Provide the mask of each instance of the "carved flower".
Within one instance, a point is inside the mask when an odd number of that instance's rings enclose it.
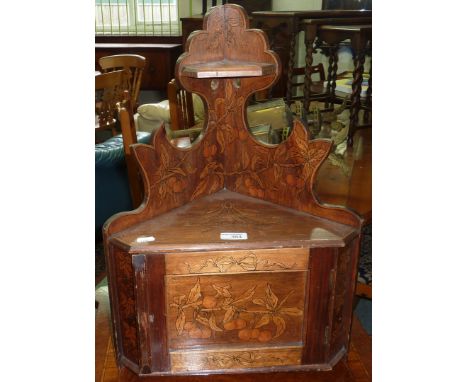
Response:
[[[266,296],[265,299],[254,299],[252,303],[266,308],[267,312],[263,315],[255,325],[257,329],[266,325],[268,325],[272,320],[276,327],[276,333],[274,337],[275,338],[279,337],[284,331],[286,327],[286,323],[282,315],[296,316],[300,316],[303,314],[302,310],[294,307],[290,308],[285,308],[283,306],[287,299],[292,293],[292,291],[287,294],[282,301],[278,303],[278,298],[271,289],[270,284],[267,284],[265,291]]]

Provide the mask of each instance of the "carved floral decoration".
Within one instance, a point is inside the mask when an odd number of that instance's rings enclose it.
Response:
[[[225,273],[229,271],[239,271],[252,272],[257,271],[261,265],[262,270],[268,269],[269,270],[286,270],[293,269],[296,265],[295,263],[287,264],[280,262],[272,261],[268,259],[258,259],[256,255],[252,252],[250,252],[244,256],[238,256],[230,255],[215,257],[204,260],[198,264],[192,264],[187,262],[183,263],[186,265],[188,273],[195,273],[214,272]]]
[[[303,311],[296,307],[288,307],[286,302],[293,292],[291,289],[281,301],[272,290],[271,286],[268,282],[264,289],[264,295],[260,298],[256,296],[257,284],[240,293],[233,291],[230,284],[221,285],[217,284],[211,285],[215,294],[210,294],[206,291],[201,292],[200,279],[198,278],[196,283],[191,289],[187,295],[176,296],[170,306],[178,311],[175,326],[178,336],[187,336],[193,339],[204,339],[213,338],[216,333],[236,332],[239,339],[245,341],[256,341],[264,343],[279,337],[284,333],[287,325],[287,317],[299,317],[303,315]]]

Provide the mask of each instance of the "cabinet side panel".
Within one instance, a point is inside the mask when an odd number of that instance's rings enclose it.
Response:
[[[148,303],[150,315],[149,320],[151,329],[150,334],[151,338],[152,364],[152,371],[168,371],[170,368],[170,363],[167,344],[166,303],[166,298],[164,278],[165,274],[165,259],[164,255],[149,255],[147,259],[148,285],[148,295],[149,299]]]
[[[332,316],[332,323],[330,352],[331,356],[336,353],[342,348],[348,348],[350,330],[352,315],[352,309],[357,270],[357,265],[359,253],[359,238],[356,238],[350,245],[339,250],[337,265],[335,287],[335,295]]]
[[[307,307],[305,341],[304,349],[302,359],[302,364],[313,364],[326,363],[328,360],[330,321],[329,323],[329,311],[333,293],[330,280],[333,275],[336,259],[336,249],[330,248],[315,248],[310,250]]]
[[[138,365],[140,361],[139,352],[138,327],[136,307],[135,282],[135,278],[132,263],[132,258],[129,254],[114,246],[112,250],[114,262],[115,280],[114,288],[117,290],[115,294],[117,301],[114,302],[114,309],[116,309],[119,318],[117,332],[121,343],[123,355],[128,359]]]

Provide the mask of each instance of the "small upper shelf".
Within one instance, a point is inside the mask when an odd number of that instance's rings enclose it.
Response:
[[[182,67],[182,75],[185,76],[195,78],[211,78],[242,77],[256,77],[274,74],[276,67],[274,63],[263,63],[239,61],[223,60],[219,61],[196,64],[189,64]]]

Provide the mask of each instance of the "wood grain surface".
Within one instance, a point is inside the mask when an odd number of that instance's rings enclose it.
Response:
[[[278,271],[235,274],[166,276],[167,306],[169,349],[206,347],[210,348],[228,348],[233,346],[270,347],[294,343],[301,346],[305,299],[306,271]]]
[[[224,382],[233,382],[241,380],[242,374],[224,375],[220,374],[209,376],[199,376],[152,377],[148,376],[141,379],[125,367],[119,369],[116,364],[114,348],[112,342],[110,326],[110,311],[108,290],[105,286],[96,290],[96,300],[98,304],[96,315],[95,338],[95,382],[135,382],[139,381],[152,382],[203,382],[209,381]],[[326,372],[311,371],[307,372],[278,372],[273,374],[255,373],[243,376],[243,381],[252,382],[370,382],[372,375],[371,348],[371,338],[366,334],[359,321],[355,319],[352,327],[350,348],[347,359],[339,362],[332,371]]]
[[[278,249],[244,250],[177,253],[172,253],[166,256],[166,274],[170,275],[177,274],[193,274],[216,273],[237,273],[267,271],[290,270],[306,270],[308,266],[308,254],[309,252],[307,248],[282,248]]]
[[[227,248],[225,249],[292,247],[343,246],[359,233],[355,228],[328,220],[320,219],[312,215],[228,190],[221,190],[216,193],[199,199],[154,218],[135,225],[114,235],[112,241],[133,253],[146,253],[162,251],[191,251]],[[220,234],[224,232],[247,233],[247,240],[222,240]]]

